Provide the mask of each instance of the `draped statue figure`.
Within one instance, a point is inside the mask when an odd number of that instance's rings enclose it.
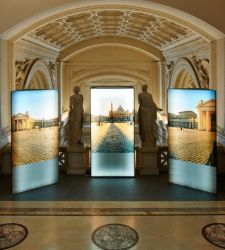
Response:
[[[69,136],[69,146],[74,146],[80,144],[81,144],[82,129],[83,123],[83,97],[80,93],[79,95],[80,90],[79,86],[75,86],[73,90],[74,94],[70,97],[70,102],[69,121],[69,128],[68,132]]]
[[[138,96],[139,107],[138,114],[139,128],[139,132],[142,144],[142,148],[144,146],[152,147],[156,147],[156,139],[157,133],[156,129],[157,111],[161,111],[163,109],[159,109],[154,102],[151,94],[146,91],[148,87],[145,83],[143,86],[142,84],[142,92]]]

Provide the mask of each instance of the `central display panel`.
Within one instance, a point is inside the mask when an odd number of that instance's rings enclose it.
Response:
[[[95,88],[91,88],[91,175],[94,177],[132,177],[135,175],[134,166],[134,88],[124,88],[112,87],[108,88],[100,87]]]

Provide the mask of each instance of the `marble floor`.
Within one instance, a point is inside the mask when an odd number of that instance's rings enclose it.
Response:
[[[159,176],[144,176],[138,175],[134,178],[93,178],[89,176],[79,176],[60,174],[59,181],[57,184],[51,185],[17,194],[11,194],[11,176],[0,176],[0,181],[1,185],[0,192],[0,203],[3,201],[225,201],[225,189],[224,185],[225,181],[224,175],[222,178],[218,178],[218,191],[217,195],[202,191],[173,184],[168,182],[168,174],[161,173]]]
[[[91,236],[93,231],[97,228],[103,225],[113,223],[125,224],[136,230],[139,236],[139,240],[137,244],[129,249],[152,250],[198,250],[202,249],[206,250],[219,249],[204,239],[201,232],[202,228],[207,224],[218,222],[225,223],[225,201],[148,201],[144,202],[96,201],[29,201],[1,201],[0,206],[0,224],[7,223],[18,223],[24,225],[28,230],[28,236],[23,242],[12,249],[25,250],[73,250],[94,250],[101,249],[92,242]]]

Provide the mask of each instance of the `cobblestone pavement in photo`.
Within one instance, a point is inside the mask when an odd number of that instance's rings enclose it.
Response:
[[[197,131],[199,130],[191,129],[186,129],[180,130],[180,128],[171,128],[170,126],[169,131],[169,139],[168,143],[169,143],[170,156],[174,157],[177,159],[203,164],[206,164],[211,153],[213,148],[213,143],[216,139],[216,135],[215,132]]]
[[[105,124],[101,126],[95,128],[92,132],[92,150],[95,152],[110,153],[115,152],[119,152],[123,153],[132,152],[134,151],[134,145],[132,142],[132,136],[128,136],[130,130],[134,130],[132,126],[126,123],[113,123],[111,124]]]
[[[50,159],[58,156],[58,143],[56,146],[56,142],[58,137],[58,127],[51,128],[37,129],[28,130],[13,132],[12,135],[14,143],[13,149],[13,166],[17,166],[27,164],[33,163]]]

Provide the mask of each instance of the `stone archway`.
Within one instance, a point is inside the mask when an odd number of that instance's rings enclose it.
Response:
[[[172,71],[171,76],[169,83],[169,87],[172,88],[201,88],[201,86],[197,73],[189,60],[185,58],[180,58],[175,64]]]
[[[48,67],[46,63],[41,59],[36,59],[32,64],[25,78],[23,88],[26,89],[54,89],[54,83],[53,81],[51,72]]]

